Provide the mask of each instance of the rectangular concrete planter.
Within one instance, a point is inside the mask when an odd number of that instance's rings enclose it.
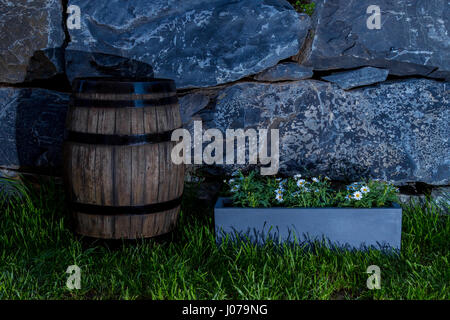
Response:
[[[231,200],[227,198],[219,198],[216,203],[214,212],[215,220],[216,240],[220,243],[227,234],[231,239],[246,238],[252,242],[262,244],[269,238],[278,243],[289,241],[306,242],[304,241],[325,240],[329,245],[353,249],[364,249],[370,247],[378,249],[400,249],[401,240],[402,208],[396,203],[393,207],[379,208],[282,208],[277,207],[271,208],[247,208],[231,207]]]

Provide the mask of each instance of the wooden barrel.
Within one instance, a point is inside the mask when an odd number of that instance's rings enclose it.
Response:
[[[174,81],[166,79],[149,79],[139,80],[104,78],[81,78],[75,80],[66,123],[67,130],[64,145],[64,175],[69,201],[74,217],[77,232],[86,236],[111,239],[132,239],[157,236],[171,231],[175,226],[179,212],[184,183],[184,166],[174,164],[171,160],[171,151],[176,142],[171,141],[171,134],[174,129],[181,127],[181,119]]]

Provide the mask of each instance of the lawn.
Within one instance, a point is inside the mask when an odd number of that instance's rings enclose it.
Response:
[[[108,242],[81,238],[73,234],[61,186],[48,181],[35,188],[20,186],[19,195],[10,197],[0,205],[0,299],[450,299],[450,270],[449,266],[450,228],[450,216],[439,214],[437,208],[430,202],[424,206],[412,205],[404,208],[401,254],[386,254],[376,251],[363,252],[333,251],[324,247],[307,248],[297,245],[278,247],[272,244],[259,247],[244,243],[227,243],[217,246],[214,239],[213,212],[211,208],[201,207],[195,198],[197,187],[196,183],[187,185],[180,219],[175,232],[157,239]],[[69,290],[66,286],[68,266],[76,264],[81,268],[81,290]],[[366,285],[368,275],[365,270],[371,265],[378,265],[381,270],[381,290],[369,290]]]

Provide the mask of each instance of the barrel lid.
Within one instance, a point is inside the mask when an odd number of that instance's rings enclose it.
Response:
[[[140,78],[106,77],[85,77],[81,78],[75,78],[72,85],[72,92],[77,93],[97,93],[114,94],[125,93],[136,94],[159,93],[175,92],[176,88],[174,80],[161,78]]]

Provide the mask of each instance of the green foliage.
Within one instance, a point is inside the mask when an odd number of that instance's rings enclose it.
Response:
[[[310,16],[314,13],[315,7],[315,3],[308,0],[290,0],[290,2],[295,9],[299,12],[308,14]]]
[[[234,177],[227,182],[230,184],[230,189],[232,193],[232,197],[235,205],[245,207],[269,207],[272,201],[271,200],[273,192],[272,188],[267,186],[264,180],[257,176],[256,171],[252,171],[248,176],[244,176],[241,172],[236,173]]]
[[[17,186],[20,196],[9,196],[0,207],[0,299],[237,299],[444,299],[450,299],[449,280],[450,216],[439,214],[438,208],[430,201],[424,206],[416,204],[404,207],[403,216],[402,249],[400,254],[384,254],[378,251],[337,251],[318,246],[310,250],[298,245],[276,246],[270,242],[263,246],[228,241],[218,246],[214,239],[213,209],[198,205],[196,184],[187,184],[179,223],[174,232],[160,239],[116,242],[92,241],[75,236],[70,225],[70,215],[65,206],[62,185],[45,182],[39,189]],[[66,287],[68,265],[74,264],[81,267],[81,290],[71,290]],[[368,276],[365,272],[369,265],[378,265],[381,269],[381,290],[369,290],[366,285]]]
[[[248,176],[243,175],[242,172],[235,172],[233,178],[225,182],[229,185],[230,193],[234,206],[247,207],[272,207],[276,206],[289,207],[348,207],[365,208],[390,206],[393,202],[397,202],[397,195],[398,189],[391,184],[381,181],[371,180],[364,182],[358,182],[350,184],[345,190],[333,190],[328,177],[322,177],[307,179],[303,179],[299,174],[292,178],[287,178],[283,179],[279,178],[258,175],[256,171],[252,171]]]

